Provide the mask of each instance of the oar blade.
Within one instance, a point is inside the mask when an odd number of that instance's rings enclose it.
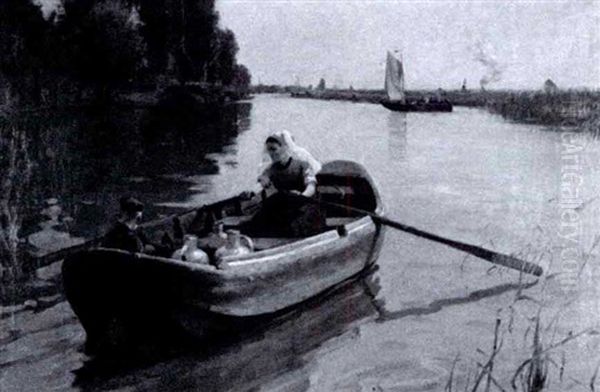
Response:
[[[537,276],[541,276],[543,273],[543,269],[538,265],[510,256],[496,253],[497,254],[493,254],[489,261],[495,264],[501,265],[503,266]]]

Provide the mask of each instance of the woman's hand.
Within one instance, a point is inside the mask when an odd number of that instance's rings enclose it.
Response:
[[[262,175],[258,177],[258,181],[263,189],[266,189],[272,186],[272,184],[268,176],[264,175]]]
[[[303,196],[307,197],[311,197],[315,195],[316,191],[316,185],[312,182],[308,184],[305,189],[301,194]]]
[[[241,192],[238,196],[241,200],[249,200],[255,197],[255,193],[251,191],[243,191],[245,192]]]

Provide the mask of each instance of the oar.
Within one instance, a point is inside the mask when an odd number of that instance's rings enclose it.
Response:
[[[348,211],[352,211],[361,214],[369,216],[376,222],[424,238],[458,249],[495,264],[503,266],[537,276],[543,275],[543,270],[539,265],[519,259],[515,257],[492,251],[481,247],[449,239],[384,217],[372,212],[345,205],[296,195],[302,199],[310,202]]]
[[[71,254],[91,248],[100,244],[104,238],[104,234],[87,240],[79,244],[54,251],[38,257],[31,255],[25,255],[26,260],[23,265],[23,269],[26,271],[31,271],[48,265],[52,263],[63,259]],[[143,229],[151,229],[156,226],[159,226],[175,218],[180,217],[193,211],[197,211],[206,206],[204,205],[182,211],[163,218],[158,219],[154,221],[146,222],[139,226]],[[235,201],[239,199],[238,195],[210,204],[209,206],[217,208]]]

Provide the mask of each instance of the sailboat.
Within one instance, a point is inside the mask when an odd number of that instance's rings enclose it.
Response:
[[[402,62],[394,56],[388,50],[386,64],[385,87],[387,98],[380,102],[383,106],[393,111],[407,112],[412,111],[418,111],[431,112],[435,111],[452,112],[452,105],[448,100],[435,97],[425,99],[411,100],[406,100],[405,90],[404,71]]]

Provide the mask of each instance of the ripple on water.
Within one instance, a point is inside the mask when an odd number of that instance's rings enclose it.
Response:
[[[468,358],[491,345],[498,308],[504,308],[502,326],[507,329],[513,315],[505,309],[515,307],[514,331],[506,337],[503,352],[507,362],[498,364],[498,372],[512,369],[524,355],[529,355],[529,316],[536,314],[537,304],[526,299],[515,302],[517,274],[513,271],[500,273],[479,260],[467,259],[462,253],[390,230],[380,257],[381,293],[377,297],[387,310],[376,324],[369,320],[375,311],[369,299],[362,313],[359,298],[338,297],[315,311],[306,311],[277,327],[269,328],[261,339],[246,341],[220,354],[166,360],[149,369],[134,369],[119,377],[91,365],[80,351],[84,333],[65,303],[35,313],[23,306],[0,320],[0,339],[6,338],[0,350],[0,390],[96,389],[167,390],[189,385],[189,390],[271,390],[265,383],[283,380],[288,390],[331,391],[441,391],[450,373],[427,361],[445,357],[438,365],[449,368],[457,352]],[[531,262],[544,253],[554,256],[553,272],[572,273],[559,254],[567,242],[556,238],[561,224],[560,172],[564,167],[559,133],[540,132],[528,125],[510,124],[481,110],[456,109],[452,114],[396,116],[375,105],[259,97],[253,101],[250,128],[235,140],[235,146],[211,150],[210,157],[196,151],[149,155],[147,170],[126,182],[127,190],[138,191],[172,208],[190,207],[227,197],[255,184],[263,141],[270,129],[292,123],[298,142],[322,160],[349,159],[363,163],[379,184],[389,217],[443,236],[507,253],[516,252]],[[559,313],[557,339],[599,323],[597,284],[599,273],[585,273],[569,286],[568,276],[535,286],[522,293],[549,304],[542,321],[549,323]],[[598,263],[593,242],[598,232],[597,218],[600,209],[594,200],[600,171],[584,172],[585,185],[581,190],[582,249],[593,254],[587,268]],[[598,361],[599,335],[564,346],[571,376],[588,383]],[[109,214],[114,189],[123,190],[121,184],[98,184],[111,191],[83,196],[78,206],[84,223],[95,226]],[[600,155],[600,142],[591,141],[581,158],[591,167]],[[73,369],[89,373],[91,387],[73,382]],[[173,167],[174,178],[155,178],[156,174]],[[346,319],[332,327],[336,315]]]
[[[358,391],[362,392],[383,391],[407,392],[430,391],[436,391],[440,390],[448,376],[447,371],[440,367],[417,358],[412,358],[401,360],[390,360],[386,362],[380,362],[369,367],[361,368],[349,373],[341,380],[335,383],[331,390],[342,391]]]

